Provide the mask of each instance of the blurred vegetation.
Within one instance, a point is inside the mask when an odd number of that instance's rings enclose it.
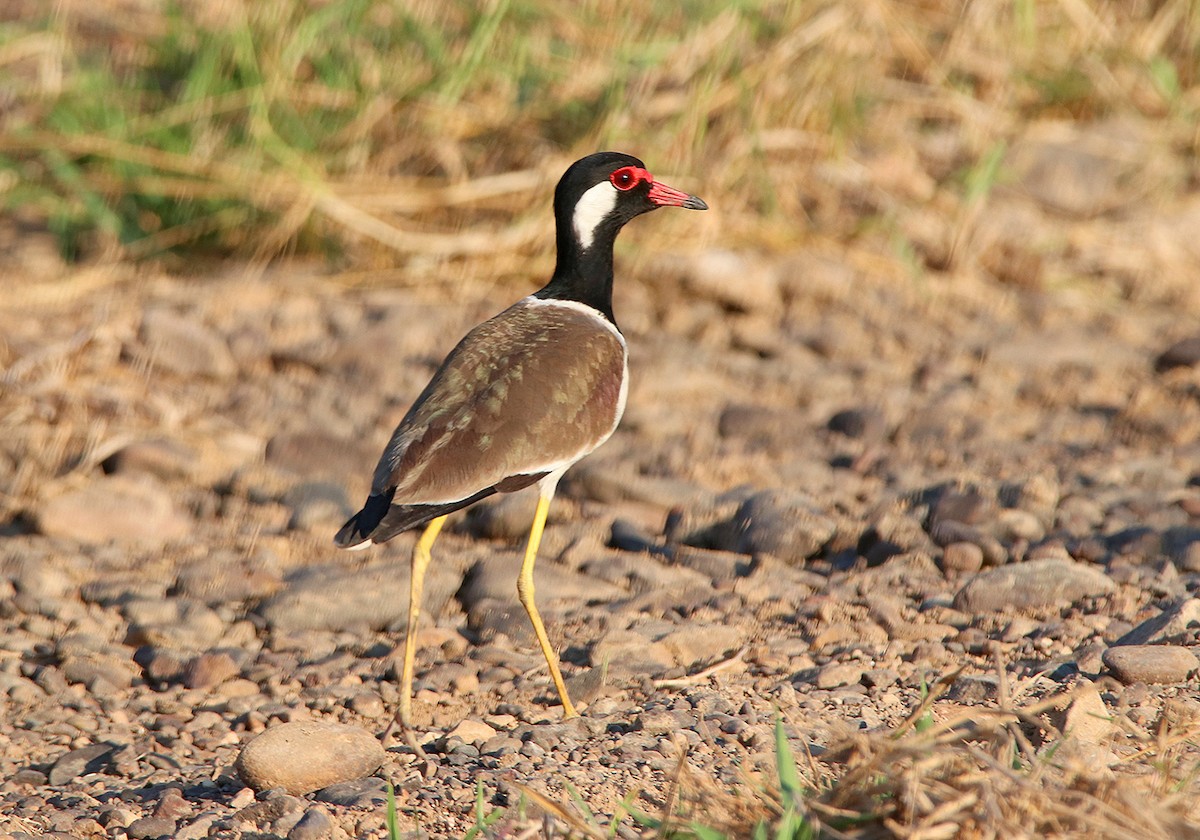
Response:
[[[982,0],[978,2],[790,2],[705,0],[627,5],[618,16],[605,2],[305,0],[25,2],[6,3],[0,38],[0,201],[5,210],[53,229],[68,257],[113,253],[134,259],[184,249],[269,257],[291,249],[340,251],[348,242],[376,241],[401,254],[448,257],[530,247],[545,224],[545,192],[569,160],[600,147],[628,150],[719,204],[725,236],[766,246],[787,244],[814,221],[826,228],[837,215],[812,173],[816,164],[858,148],[910,143],[914,132],[950,132],[962,146],[945,185],[964,195],[995,176],[996,153],[1025,120],[1053,117],[1088,119],[1126,110],[1165,122],[1187,148],[1196,149],[1200,28],[1195,2]]]

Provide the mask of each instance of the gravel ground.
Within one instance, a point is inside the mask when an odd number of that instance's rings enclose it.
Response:
[[[521,492],[457,516],[436,546],[419,649],[415,711],[429,759],[377,739],[394,710],[411,534],[363,554],[334,551],[331,534],[364,496],[372,466],[392,427],[459,334],[529,289],[454,280],[442,288],[354,289],[300,263],[253,272],[237,265],[183,275],[121,265],[68,272],[48,257],[44,236],[7,231],[13,294],[0,305],[0,628],[0,831],[7,837],[385,837],[385,782],[394,782],[402,831],[460,837],[472,823],[478,785],[489,808],[517,803],[524,788],[610,816],[627,796],[645,812],[661,809],[679,760],[725,791],[773,776],[777,714],[813,781],[841,776],[840,741],[901,725],[937,678],[963,670],[932,711],[935,718],[1071,695],[1075,717],[1029,735],[1038,750],[1065,729],[1086,771],[1102,778],[1157,779],[1195,804],[1195,737],[1152,762],[1144,746],[1169,732],[1195,732],[1200,716],[1200,335],[1197,331],[1200,199],[1181,181],[1154,204],[1123,191],[1124,154],[1108,160],[1033,135],[1012,152],[1019,183],[997,194],[970,227],[936,212],[904,221],[908,250],[810,240],[802,251],[765,256],[710,246],[691,254],[655,254],[651,222],[620,254],[616,312],[630,342],[632,382],[626,418],[613,439],[564,478],[543,543],[536,594],[582,717],[562,722],[543,663],[515,596],[516,569],[535,498]],[[931,163],[889,160],[874,174],[903,182]],[[965,236],[969,260],[946,251]]]

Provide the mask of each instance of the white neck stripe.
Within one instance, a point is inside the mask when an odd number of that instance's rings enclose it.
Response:
[[[583,250],[587,250],[593,242],[596,229],[615,207],[618,193],[609,181],[605,180],[586,190],[575,205],[573,221],[574,230]]]

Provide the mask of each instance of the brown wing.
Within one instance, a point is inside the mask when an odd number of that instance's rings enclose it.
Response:
[[[508,481],[504,489],[522,485],[518,477],[544,473],[563,467],[591,451],[610,435],[620,417],[626,352],[623,339],[610,324],[581,306],[527,298],[471,331],[449,355],[395,431],[377,469],[371,495],[390,494],[392,506],[440,505],[464,500]]]

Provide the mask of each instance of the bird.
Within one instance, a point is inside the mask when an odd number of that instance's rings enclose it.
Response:
[[[617,233],[633,218],[661,207],[708,210],[704,200],[659,182],[636,156],[610,151],[587,155],[567,168],[553,194],[557,255],[554,273],[543,287],[469,331],[447,356],[394,431],[379,460],[366,502],[335,535],[334,543],[342,549],[365,549],[413,528],[425,527],[412,550],[409,601],[398,710],[393,720],[419,754],[411,719],[415,640],[425,577],[433,546],[448,515],[488,497],[538,485],[538,500],[517,583],[518,597],[529,618],[566,718],[577,715],[535,602],[533,572],[548,511],[560,479],[569,468],[612,436],[624,411],[628,389],[627,345],[613,313],[613,250]]]

